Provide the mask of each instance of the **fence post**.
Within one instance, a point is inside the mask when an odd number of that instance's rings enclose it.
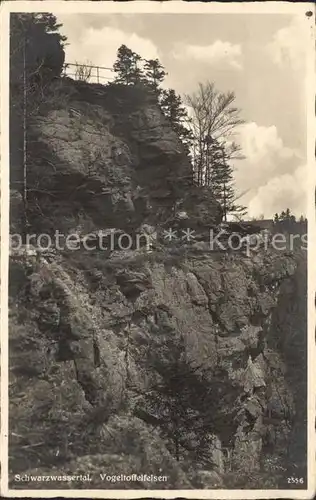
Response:
[[[97,83],[99,83],[99,68],[97,65]]]

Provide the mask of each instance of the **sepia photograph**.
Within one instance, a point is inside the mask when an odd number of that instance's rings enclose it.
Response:
[[[315,251],[315,11],[313,3],[259,2],[205,4],[197,2],[33,2],[7,1],[1,8],[1,411],[1,493],[9,497],[158,498],[312,498],[315,493],[315,388],[313,367],[315,352],[315,274],[311,256]]]

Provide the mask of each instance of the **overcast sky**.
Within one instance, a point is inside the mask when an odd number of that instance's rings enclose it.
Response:
[[[297,215],[306,214],[306,102],[304,81],[307,40],[306,18],[286,14],[136,14],[120,14],[102,15],[88,14],[58,15],[58,20],[63,23],[62,33],[68,37],[69,44],[66,48],[66,62],[89,62],[102,66],[112,66],[119,46],[125,44],[145,58],[159,58],[168,73],[166,84],[181,94],[190,93],[196,89],[199,82],[212,81],[220,91],[232,90],[236,93],[236,105],[241,108],[246,124],[240,128],[238,139],[247,159],[235,163],[236,169],[235,178],[238,193],[248,190],[242,201],[249,206],[249,216],[259,216],[263,214],[268,217],[289,207]]]

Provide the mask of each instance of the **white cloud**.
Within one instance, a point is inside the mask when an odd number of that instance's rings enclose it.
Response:
[[[276,126],[261,126],[254,122],[249,122],[240,127],[238,141],[241,146],[246,159],[237,164],[238,169],[236,172],[236,182],[244,187],[242,189],[251,189],[258,188],[270,178],[285,173],[293,171],[301,160],[297,152],[294,150],[285,146],[282,139],[278,134]]]
[[[64,21],[63,32],[68,38],[69,46],[65,46],[66,56],[66,61],[70,63],[85,63],[89,61],[95,65],[107,67],[112,67],[116,59],[118,48],[123,44],[127,45],[130,49],[136,52],[144,58],[160,58],[157,47],[148,39],[143,38],[135,33],[128,33],[114,27],[107,26],[99,29],[91,27],[87,28],[82,26],[80,30],[74,28],[72,24]],[[110,73],[105,74],[110,77]]]
[[[250,216],[259,216],[263,214],[267,217],[272,217],[275,213],[279,213],[287,208],[298,217],[303,214],[307,215],[307,201],[308,185],[307,176],[308,172],[306,164],[297,168],[293,174],[285,174],[271,179],[264,185],[259,188],[255,196],[250,200],[248,212]]]
[[[219,63],[223,64],[224,63],[236,69],[242,69],[242,50],[241,45],[233,44],[229,42],[224,42],[220,40],[216,40],[212,45],[194,45],[176,44],[172,53],[175,59],[182,60],[189,60],[191,59],[211,65],[215,65]]]
[[[308,43],[308,25],[301,18],[295,17],[288,26],[277,31],[272,42],[267,45],[266,50],[272,59],[274,63],[282,67],[289,66],[295,69],[301,69],[306,58]]]
[[[246,159],[236,163],[235,177],[237,192],[241,193],[247,190],[247,194],[239,201],[249,207],[249,216],[257,216],[264,214],[267,218],[279,210],[279,206],[282,210],[288,207],[294,210],[301,211],[304,197],[304,189],[301,181],[306,177],[298,175],[303,171],[298,169],[298,165],[302,164],[303,159],[298,152],[286,146],[278,133],[276,126],[265,127],[253,122],[240,126],[238,139]]]

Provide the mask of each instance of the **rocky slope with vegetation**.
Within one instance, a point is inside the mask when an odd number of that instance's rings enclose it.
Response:
[[[84,234],[99,228],[119,227],[126,230],[135,230],[142,223],[153,223],[164,222],[172,216],[174,206],[187,211],[192,221],[213,222],[221,220],[220,206],[209,196],[208,190],[197,189],[192,186],[191,166],[178,137],[171,129],[158,107],[155,97],[142,86],[132,87],[121,85],[98,85],[64,79],[51,84],[45,104],[41,104],[41,113],[33,119],[29,139],[28,153],[31,160],[28,169],[29,225],[38,232],[52,233],[58,229],[67,234],[75,231]]]
[[[92,483],[77,483],[78,488],[131,488],[130,484],[122,482],[104,484],[99,475],[138,474],[168,475],[168,482],[159,484],[159,488],[252,488],[287,487],[286,478],[294,473],[304,477],[306,326],[306,256],[300,251],[259,250],[248,256],[241,252],[211,252],[195,244],[167,243],[161,241],[151,250],[144,248],[108,252],[64,249],[31,254],[20,250],[12,253],[10,267],[10,468],[12,474],[92,473]],[[192,185],[189,162],[182,145],[150,95],[140,86],[110,85],[106,87],[63,79],[51,84],[49,102],[33,120],[30,135],[28,222],[33,233],[87,234],[92,231],[115,228],[130,232],[139,230],[143,222],[156,227],[172,227],[176,208],[188,212],[187,227],[212,227],[221,221],[221,210],[208,191]],[[12,191],[11,227],[14,232],[21,230],[23,211],[17,191]],[[139,481],[133,488],[157,488],[157,484]],[[62,482],[45,487],[75,487],[70,483]],[[12,480],[12,487],[27,486]],[[293,463],[293,448],[298,461]]]

